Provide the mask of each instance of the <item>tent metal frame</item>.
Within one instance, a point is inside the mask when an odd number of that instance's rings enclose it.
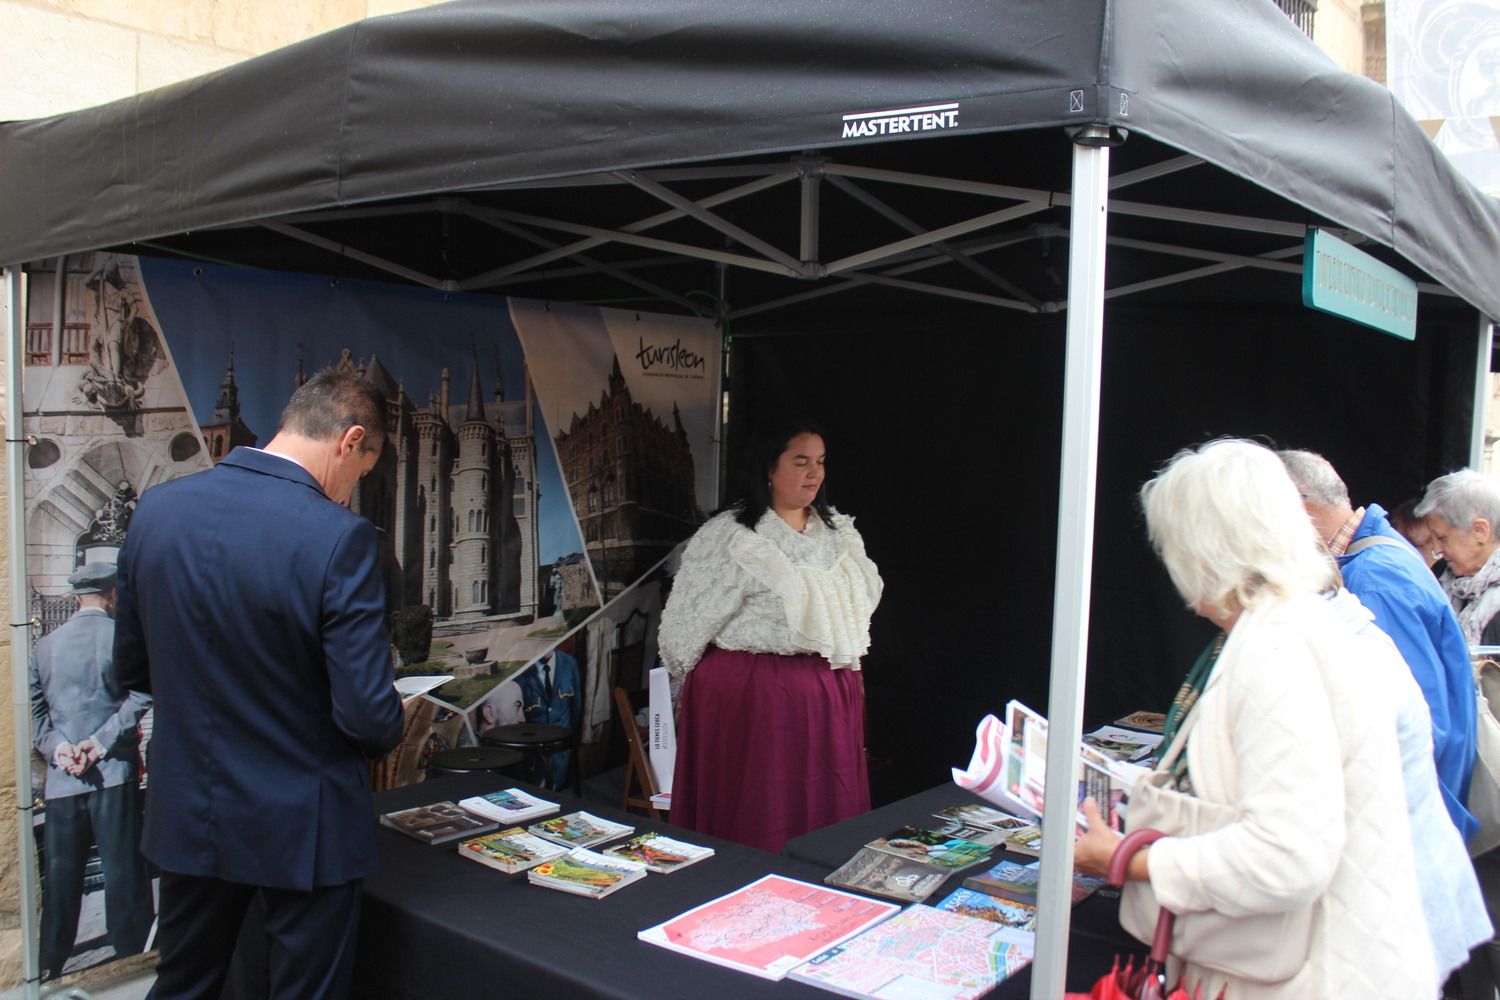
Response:
[[[816,289],[723,310],[723,318],[734,320],[872,284],[1029,313],[1058,313],[1068,308],[1069,298],[1045,299],[1026,291],[979,259],[992,250],[1031,239],[1070,237],[1070,226],[1036,224],[1020,236],[982,238],[977,235],[1055,207],[1070,207],[1076,194],[839,163],[824,155],[803,153],[784,162],[615,172],[488,188],[489,193],[614,185],[631,187],[665,204],[667,210],[612,228],[479,204],[466,196],[446,196],[402,204],[307,212],[252,224],[428,288],[452,293],[499,288],[511,283],[595,274],[613,278],[698,315],[713,316],[714,308],[661,287],[634,272],[692,259],[820,284]],[[436,278],[381,255],[319,235],[310,228],[321,224],[434,212],[465,216],[541,249],[460,280]],[[1109,245],[1207,263],[1105,290],[1111,300],[1247,267],[1297,275],[1306,227],[1302,223],[1111,198],[1106,211],[1119,215],[1295,239],[1295,245],[1253,256],[1173,243],[1109,236]],[[819,260],[822,191],[829,186],[878,217],[908,232],[908,236],[830,261]],[[714,209],[795,181],[799,187],[797,256],[717,214]],[[1006,207],[934,228],[924,228],[867,187],[868,183],[973,195],[1010,202]],[[1110,178],[1106,189],[1111,192],[1205,164],[1198,156],[1182,155]],[[650,230],[691,219],[738,248],[731,250],[651,236]],[[910,279],[908,274],[954,263],[994,291],[984,292]],[[606,263],[588,253],[611,243],[655,252],[656,256]],[[669,186],[677,182],[741,181],[706,197],[691,199]],[[1419,288],[1429,294],[1454,295],[1441,285],[1424,281]],[[1334,227],[1338,236],[1354,243],[1366,242],[1358,233]],[[562,243],[546,233],[577,237]],[[545,269],[566,260],[571,267]]]

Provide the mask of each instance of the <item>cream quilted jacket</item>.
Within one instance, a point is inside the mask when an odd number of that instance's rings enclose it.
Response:
[[[1233,980],[1189,965],[1184,971],[1189,986],[1202,981],[1204,997],[1214,997],[1226,985],[1225,1000],[1431,1000],[1437,976],[1417,886],[1395,719],[1398,695],[1385,672],[1361,670],[1361,650],[1350,629],[1320,596],[1308,595],[1245,614],[1233,630],[1200,701],[1187,753],[1195,793],[1204,799],[1239,805],[1240,820],[1211,834],[1161,840],[1150,850],[1150,883],[1162,905],[1180,914],[1211,909],[1229,915],[1283,910],[1312,902],[1315,908],[1309,960],[1291,980],[1272,985]]]

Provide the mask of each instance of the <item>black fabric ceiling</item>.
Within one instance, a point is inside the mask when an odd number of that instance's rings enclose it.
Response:
[[[1267,0],[843,0],[768,0],[752,5],[653,0],[460,0],[359,23],[207,76],[92,110],[0,126],[0,262],[15,264],[70,252],[130,245],[264,266],[330,270],[320,252],[266,229],[229,229],[303,213],[452,196],[478,205],[544,204],[594,225],[619,225],[642,195],[596,184],[611,172],[663,166],[789,159],[810,149],[842,163],[899,161],[906,170],[1068,190],[1067,128],[1097,122],[1133,133],[1116,158],[1144,162],[1189,153],[1207,162],[1186,181],[1158,181],[1152,195],[1164,203],[1342,226],[1376,242],[1489,315],[1500,315],[1500,210],[1459,176],[1382,87],[1338,69]],[[404,215],[317,223],[318,233],[454,283],[503,263],[507,238],[460,220],[451,203],[437,203]],[[942,129],[845,138],[845,114],[956,104]],[[1043,228],[1014,266],[1036,268],[1033,295],[1050,298]],[[948,192],[932,192],[923,198],[924,225],[944,224]],[[668,282],[679,291],[714,282],[713,269],[696,265]],[[776,294],[759,275],[736,276],[742,302]],[[584,186],[549,192],[515,187],[568,178]],[[1244,234],[1234,252],[1264,252],[1264,238]],[[1112,260],[1110,266],[1149,274],[1156,265]],[[1166,223],[1135,224],[1157,239]],[[770,239],[795,253],[793,233]],[[1027,225],[1066,220],[1060,209]],[[740,217],[768,218],[748,202]]]

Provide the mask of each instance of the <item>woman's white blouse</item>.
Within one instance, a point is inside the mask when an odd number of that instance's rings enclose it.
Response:
[[[811,512],[805,532],[798,533],[773,511],[767,511],[753,532],[736,521],[731,510],[709,519],[687,543],[661,622],[658,644],[659,657],[672,674],[680,676],[692,670],[710,643],[729,650],[785,654],[814,653],[827,658],[834,667],[859,667],[859,658],[868,651],[870,617],[882,593],[882,582],[850,517],[834,513],[832,529]]]

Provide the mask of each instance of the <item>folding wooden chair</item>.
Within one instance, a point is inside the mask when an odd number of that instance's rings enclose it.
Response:
[[[663,810],[653,804],[651,797],[658,792],[646,749],[647,735],[636,722],[636,712],[628,692],[623,687],[616,686],[612,690],[622,730],[628,749],[628,756],[621,808],[628,810],[632,808],[645,809],[653,820],[664,820]]]

